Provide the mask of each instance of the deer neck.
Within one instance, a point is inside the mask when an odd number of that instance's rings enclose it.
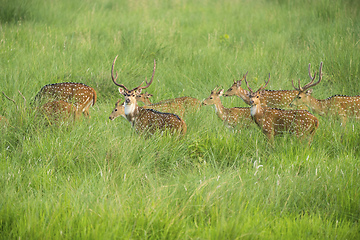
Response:
[[[217,114],[220,119],[224,120],[225,118],[225,114],[226,110],[224,106],[222,104],[220,100],[218,101],[214,104],[216,114]]]
[[[328,101],[326,100],[319,100],[311,96],[310,98],[309,96],[309,103],[307,107],[312,111],[320,115],[322,115],[326,114],[327,110],[328,110],[328,106],[327,105]]]
[[[256,105],[251,106],[250,111],[250,113],[252,117],[255,121],[256,123],[260,123],[260,121],[263,117],[264,113],[264,109],[260,104],[256,104]]]
[[[127,104],[125,103],[124,109],[125,115],[128,121],[132,123],[133,124],[134,124],[136,117],[137,116],[139,112],[139,108],[136,102],[131,104]]]
[[[237,92],[237,96],[241,98],[246,104],[250,105],[250,99],[248,95],[248,92],[245,90],[241,88],[239,88]]]

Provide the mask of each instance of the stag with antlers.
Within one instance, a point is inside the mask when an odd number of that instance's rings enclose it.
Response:
[[[249,96],[251,107],[251,115],[255,122],[269,139],[272,142],[275,135],[286,133],[286,132],[295,134],[299,137],[310,135],[310,142],[315,132],[319,125],[319,122],[317,118],[306,110],[285,110],[274,108],[263,107],[261,104],[261,100],[263,91],[262,90],[266,87],[270,80],[270,73],[269,78],[267,82],[265,80],[265,85],[261,87],[255,92],[250,88],[245,76],[245,81],[249,90]]]
[[[309,89],[320,83],[322,79],[322,68],[323,64],[321,61],[319,72],[319,77],[318,81],[314,82],[316,75],[316,71],[312,77],[311,70],[311,66],[309,62],[308,73],[311,81],[307,84],[301,87],[299,79],[297,88],[292,81],[292,83],[294,88],[298,93],[289,106],[296,106],[303,105],[307,106],[310,110],[317,114],[321,115],[339,117],[341,118],[343,123],[345,123],[348,117],[353,117],[360,120],[360,96],[353,96],[335,95],[323,100],[316,99],[312,95],[312,89]]]
[[[183,118],[186,114],[195,112],[201,107],[201,103],[198,99],[190,97],[179,97],[177,98],[164,100],[156,103],[151,103],[149,99],[153,95],[146,92],[136,96],[137,102],[142,102],[146,105],[141,106],[146,109],[152,109],[161,112],[166,112],[175,114]],[[115,105],[115,107],[109,117],[112,120],[120,116],[125,116],[123,108],[124,108],[124,104],[119,101]]]
[[[267,90],[263,89],[262,92],[261,105],[265,107],[283,108],[287,108],[293,99],[297,94],[297,90]],[[241,98],[246,104],[250,105],[250,101],[247,90],[242,88],[241,85],[242,81],[246,78],[247,74],[248,73],[246,73],[241,80],[235,81],[234,79],[234,82],[232,86],[222,95],[225,97],[233,96],[235,95]]]
[[[119,87],[119,91],[125,98],[124,107],[124,111],[126,118],[136,130],[141,133],[147,133],[152,134],[158,131],[164,132],[162,131],[168,130],[171,132],[177,132],[182,134],[186,134],[187,127],[184,121],[178,116],[174,114],[170,113],[165,113],[156,111],[152,109],[146,109],[138,106],[136,96],[141,94],[141,90],[148,88],[151,84],[153,80],[155,73],[156,65],[156,61],[154,60],[153,74],[149,83],[145,78],[146,86],[142,87],[142,83],[137,87],[130,90],[122,84],[117,83],[118,73],[114,78],[114,67],[117,57],[117,55],[113,62],[111,72],[112,79],[115,85]]]

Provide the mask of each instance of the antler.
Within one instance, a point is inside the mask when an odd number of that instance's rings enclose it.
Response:
[[[5,97],[9,100],[11,101],[16,105],[17,109],[19,108],[15,100],[14,100],[9,97],[3,92],[2,92]]]
[[[117,76],[118,78],[118,74],[116,71],[116,75],[114,79],[114,67],[116,60],[118,56],[119,55],[117,55],[114,60],[112,65],[111,74],[112,79],[114,83],[114,84],[122,88],[127,91],[129,91],[123,84],[119,84],[116,82]]]
[[[9,97],[3,92],[2,92],[5,97],[9,100],[13,102],[16,106],[17,109],[19,109],[19,107],[15,100],[10,98],[11,97]],[[26,109],[26,99],[24,95],[19,91],[21,90],[18,90],[19,94],[21,95],[24,100],[24,109]]]
[[[270,72],[269,74],[269,78],[267,82],[266,81],[265,79],[265,86],[261,86],[257,91],[258,92],[264,89],[265,89],[268,84],[270,80]]]
[[[234,83],[239,83],[237,82],[241,83],[246,77],[248,73],[247,71],[245,75],[243,75],[242,79],[238,80],[239,81],[234,80]]]
[[[319,79],[318,81],[314,83],[314,80],[316,76],[316,72],[315,72],[313,77],[311,74],[311,64],[309,63],[308,71],[310,79],[311,79],[310,83],[307,84],[302,87],[301,87],[300,83],[300,79],[298,82],[299,88],[295,87],[293,82],[292,80],[292,84],[295,90],[303,92],[312,87],[316,85],[321,82],[322,76],[322,68],[323,62],[320,63],[319,75]]]
[[[148,84],[147,79],[145,76],[145,81],[147,85],[145,87],[141,87],[141,85],[144,83],[142,83],[137,87],[136,87],[130,91],[133,91],[139,89],[144,89],[148,88],[151,84],[153,80],[156,68],[156,61],[154,58],[154,65],[153,70],[152,77],[149,83]]]
[[[253,91],[250,87],[246,79],[247,73],[249,72],[247,72],[244,77],[244,79],[248,88],[249,89],[252,94],[253,92]]]
[[[270,74],[269,72],[269,77],[268,81],[265,81],[265,86],[261,86],[257,91],[258,92],[264,89],[268,84],[270,80]],[[251,93],[253,93],[253,90],[250,88],[246,79],[246,74],[245,76],[245,81],[247,85],[247,86]]]
[[[123,84],[120,84],[116,82],[118,75],[117,71],[116,74],[115,78],[114,76],[114,67],[116,60],[118,56],[119,55],[117,55],[114,60],[112,65],[111,74],[112,80],[114,83],[116,85],[122,88],[127,91],[129,91]],[[154,65],[152,77],[149,83],[147,82],[147,78],[145,78],[145,81],[147,85],[145,87],[141,87],[142,83],[137,87],[136,87],[130,91],[132,91],[139,89],[144,89],[148,88],[151,84],[153,80],[155,72],[156,66],[156,61],[154,58]]]

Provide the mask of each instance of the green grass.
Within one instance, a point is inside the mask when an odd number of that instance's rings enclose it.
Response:
[[[1,90],[16,101],[18,107],[4,97],[0,97],[0,115],[6,116],[10,124],[0,129],[0,239],[48,239],[52,238],[81,239],[327,239],[358,239],[360,235],[360,173],[359,122],[350,122],[343,128],[339,122],[320,117],[320,126],[310,147],[292,136],[277,137],[272,146],[256,126],[236,132],[228,130],[215,114],[212,107],[204,107],[198,112],[187,117],[188,134],[182,139],[167,136],[145,138],[135,133],[125,119],[119,118],[111,122],[108,118],[117,99],[121,98],[110,76],[112,60],[119,54],[116,67],[119,74],[119,81],[131,89],[151,76],[153,59],[158,62],[154,82],[147,90],[154,95],[153,102],[184,95],[204,99],[218,85],[226,89],[247,71],[250,84],[255,90],[272,73],[268,89],[292,89],[291,80],[301,79],[303,85],[309,81],[307,69],[309,62],[315,72],[323,60],[323,81],[314,88],[314,96],[320,99],[336,94],[357,95],[360,91],[359,79],[360,71],[360,4],[356,1],[303,0],[295,1],[214,1],[108,1],[104,0],[82,1],[0,0],[0,66]],[[30,104],[41,87],[47,84],[64,81],[81,82],[93,87],[97,91],[98,101],[90,111],[91,119],[58,127],[46,126],[37,118]],[[239,98],[221,98],[226,107],[246,106]],[[26,97],[25,103],[18,90]]]

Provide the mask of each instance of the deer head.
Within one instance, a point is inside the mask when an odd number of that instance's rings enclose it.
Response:
[[[267,86],[270,80],[270,74],[269,72],[269,77],[268,81],[265,81],[265,85],[260,87],[255,93],[250,87],[246,79],[246,75],[245,77],[245,81],[249,90],[248,94],[249,98],[249,102],[251,106],[261,105],[261,98],[263,94],[263,91]]]
[[[314,82],[316,75],[316,71],[312,77],[311,70],[311,64],[309,63],[308,71],[311,81],[307,84],[302,87],[301,88],[300,81],[299,79],[298,83],[298,87],[295,86],[293,80],[292,83],[294,89],[298,91],[298,94],[297,95],[290,104],[290,106],[308,105],[312,100],[312,95],[311,97],[312,89],[309,89],[319,84],[322,78],[322,67],[323,63],[321,61],[320,65],[319,74],[319,79],[318,81],[314,83]]]
[[[224,89],[217,90],[220,88],[218,87],[216,87],[213,91],[212,89],[210,96],[203,101],[202,104],[203,105],[213,105],[219,102],[221,102],[220,97],[221,96],[223,95]]]
[[[124,102],[120,103],[120,100],[118,100],[115,105],[115,107],[109,117],[110,120],[114,120],[116,118],[120,116],[124,116],[122,117],[126,118],[124,108]]]
[[[156,66],[156,62],[154,58],[154,62],[153,73],[150,82],[147,82],[146,78],[145,77],[146,86],[142,87],[143,82],[138,86],[130,90],[123,85],[116,82],[118,75],[116,71],[116,75],[114,78],[114,67],[116,60],[118,56],[116,56],[113,62],[111,72],[112,81],[113,81],[115,85],[119,87],[119,91],[125,98],[124,108],[125,114],[130,121],[132,119],[134,114],[137,110],[138,106],[136,97],[140,95],[142,90],[148,88],[151,84],[153,80],[155,72]]]
[[[234,80],[234,82],[232,86],[222,95],[225,97],[233,96],[235,95],[241,98],[242,98],[245,103],[249,104],[248,93],[248,91],[242,88],[241,85],[242,81],[247,78],[246,77],[248,73],[248,71],[243,77],[243,78],[237,81]]]

